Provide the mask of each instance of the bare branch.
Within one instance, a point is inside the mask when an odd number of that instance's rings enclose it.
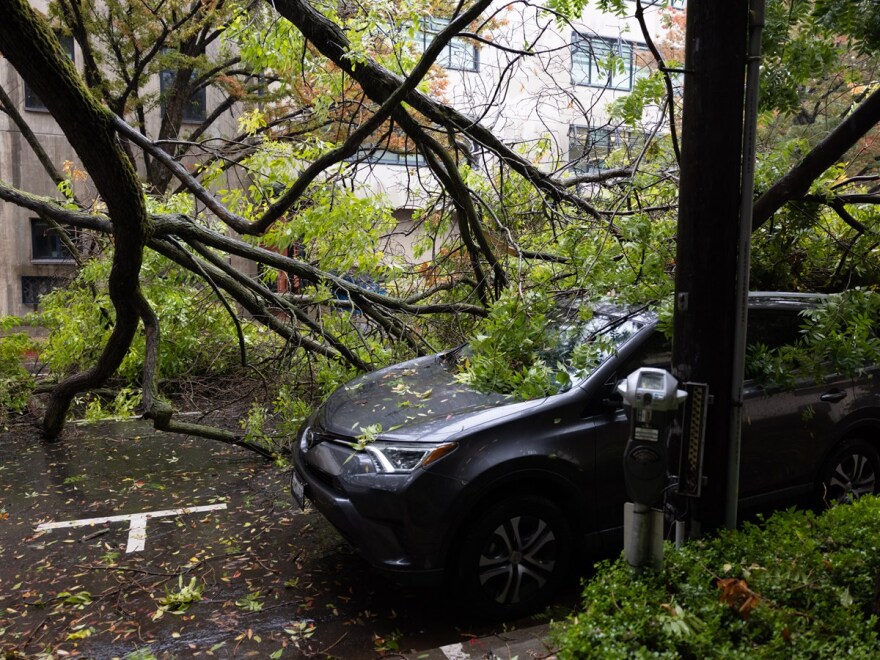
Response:
[[[661,54],[654,43],[645,21],[642,0],[636,0],[635,16],[640,26],[642,36],[663,75],[668,100],[668,104],[670,136],[677,163],[680,163],[681,159],[675,116],[674,89],[670,73]]]
[[[402,84],[401,78],[369,58],[353,63],[347,56],[350,44],[342,29],[313,8],[307,0],[270,0],[277,11],[294,24],[319,51],[359,83],[366,93],[376,102],[383,102]],[[405,101],[433,122],[444,127],[451,126],[498,155],[502,162],[510,167],[557,202],[564,202],[597,219],[599,215],[594,207],[579,197],[568,192],[563,186],[506,145],[490,130],[447,105],[438,102],[415,90],[406,95]]]
[[[565,179],[562,184],[568,187],[572,187],[584,184],[603,183],[613,179],[631,178],[634,174],[634,168],[620,167],[622,168],[612,168],[595,173],[582,175]]]
[[[870,175],[862,175],[851,177],[835,183],[829,187],[833,190],[852,185],[858,185],[864,183],[868,183],[880,181],[880,175],[874,174]]]
[[[0,199],[30,210],[61,223],[84,229],[88,229],[107,234],[112,233],[112,223],[105,217],[69,209],[63,206],[56,200],[32,194],[10,186],[0,181]]]
[[[15,105],[4,89],[0,84],[0,106],[3,112],[7,114],[19,130],[37,157],[44,169],[56,186],[64,181],[64,177],[59,172],[29,125],[18,111]]]

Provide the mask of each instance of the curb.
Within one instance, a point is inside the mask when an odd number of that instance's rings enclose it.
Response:
[[[532,658],[550,660],[555,659],[555,650],[548,641],[549,623],[537,626],[500,633],[495,635],[447,645],[434,649],[409,653],[403,656],[408,660],[526,660]]]

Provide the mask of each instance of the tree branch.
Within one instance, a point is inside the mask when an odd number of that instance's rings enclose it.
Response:
[[[37,137],[19,112],[1,84],[0,87],[0,105],[2,105],[2,109],[10,118],[22,134],[28,144],[53,182],[57,186],[63,182],[64,178],[58,171]]]
[[[365,289],[334,274],[323,271],[309,264],[260,247],[252,246],[220,233],[201,226],[181,215],[156,215],[151,217],[152,237],[178,236],[190,243],[196,241],[217,249],[294,274],[307,280],[325,282],[333,287],[357,294],[381,306],[415,315],[422,315],[443,313],[454,314],[461,313],[484,317],[487,312],[483,307],[462,303],[452,303],[417,305]],[[64,208],[57,201],[27,193],[0,182],[0,199],[51,217],[62,223],[107,234],[112,234],[113,226],[106,218]]]
[[[562,184],[568,187],[572,187],[583,184],[602,183],[612,179],[629,178],[633,176],[634,172],[633,168],[622,167],[603,170],[593,174],[587,174],[565,179]]]
[[[661,54],[654,43],[644,17],[644,9],[641,0],[636,0],[635,17],[639,24],[643,38],[647,46],[658,65],[659,69],[663,74],[668,102],[670,137],[677,163],[681,163],[681,155],[677,132],[675,117],[674,89],[670,73]]]
[[[843,121],[825,138],[809,152],[799,164],[782,177],[755,201],[752,231],[760,228],[778,210],[787,202],[802,198],[808,191],[811,184],[826,170],[837,161],[862,137],[880,121],[880,87],[872,93]]]
[[[355,63],[348,58],[350,44],[343,30],[312,7],[308,0],[267,0],[286,18],[326,57],[357,81],[368,95],[375,101],[380,103],[387,99],[402,84],[400,77],[381,66],[374,60],[368,57]],[[518,173],[557,202],[564,202],[597,219],[599,215],[595,208],[579,197],[570,193],[560,184],[503,143],[493,132],[449,106],[436,101],[415,90],[406,95],[405,101],[436,124],[445,127],[452,127],[498,155],[502,162]]]
[[[829,205],[845,223],[855,230],[860,234],[866,233],[868,231],[867,227],[853,217],[847,210],[843,201],[838,198],[830,201]]]

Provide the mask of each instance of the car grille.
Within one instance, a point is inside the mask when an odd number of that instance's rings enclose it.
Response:
[[[307,449],[311,449],[315,446],[324,442],[338,441],[339,439],[331,435],[315,431],[310,428],[305,431],[305,444]]]

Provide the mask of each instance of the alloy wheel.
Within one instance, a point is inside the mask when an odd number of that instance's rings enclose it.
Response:
[[[862,496],[876,492],[877,476],[874,466],[868,456],[855,452],[842,457],[833,469],[827,482],[828,494],[828,500],[836,502],[850,502]]]
[[[510,518],[499,525],[492,533],[479,557],[478,577],[482,587],[488,591],[496,602],[504,604],[515,604],[526,600],[542,590],[553,573],[557,558],[557,539],[553,528],[541,518],[523,515]]]

